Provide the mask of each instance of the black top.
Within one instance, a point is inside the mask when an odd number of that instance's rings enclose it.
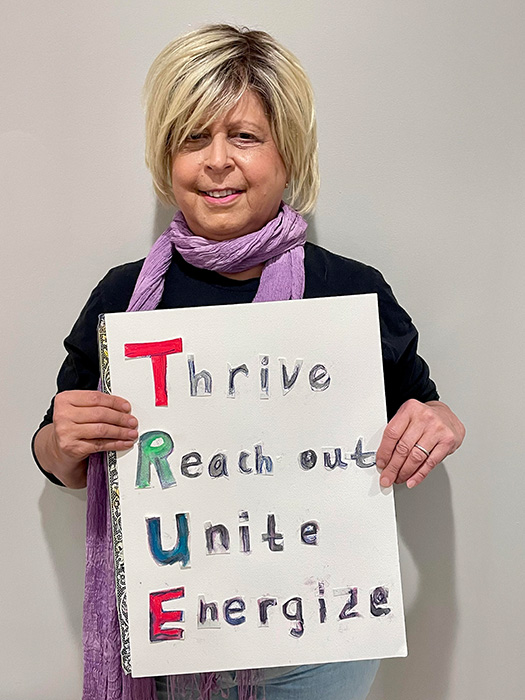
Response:
[[[311,243],[305,243],[305,298],[311,298],[370,293],[378,295],[387,413],[390,419],[402,404],[411,397],[425,402],[439,398],[434,382],[430,379],[428,366],[417,353],[418,334],[409,316],[398,304],[391,289],[377,270],[359,262],[341,257]],[[127,308],[144,259],[111,269],[92,292],[64,344],[68,354],[57,377],[57,392],[75,389],[97,389],[99,375],[97,332],[98,316],[103,313],[122,312]],[[221,305],[252,302],[258,288],[259,278],[242,281],[226,278],[218,273],[193,267],[174,251],[172,262],[165,276],[165,287],[158,309]],[[39,428],[53,421],[53,400]],[[60,484],[58,479],[42,470],[51,481]]]

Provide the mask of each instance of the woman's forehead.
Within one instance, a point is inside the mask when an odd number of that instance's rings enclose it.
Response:
[[[206,113],[195,120],[195,126],[200,128],[209,127],[216,122],[231,127],[238,125],[260,129],[269,127],[269,121],[261,100],[257,94],[251,90],[247,90],[241,95],[233,105],[215,109],[208,109]]]

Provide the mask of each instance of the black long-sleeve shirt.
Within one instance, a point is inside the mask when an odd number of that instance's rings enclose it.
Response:
[[[391,289],[377,270],[359,262],[336,255],[314,244],[305,243],[305,298],[311,298],[370,293],[378,295],[387,413],[390,419],[406,400],[413,398],[425,402],[439,398],[434,382],[430,379],[428,366],[417,353],[418,333],[409,316],[398,304]],[[57,392],[75,389],[97,389],[99,376],[97,329],[99,314],[125,311],[144,260],[140,260],[111,269],[93,291],[64,343],[68,354],[57,377]],[[257,278],[243,281],[233,280],[211,271],[194,268],[174,251],[172,262],[166,274],[164,290],[158,309],[250,303],[257,292],[259,281]],[[53,400],[39,427],[40,428],[53,421]],[[57,478],[42,470],[54,483],[61,484]]]

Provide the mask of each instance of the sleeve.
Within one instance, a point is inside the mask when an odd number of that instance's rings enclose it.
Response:
[[[81,389],[92,390],[97,388],[99,372],[98,367],[98,352],[96,334],[98,319],[103,307],[101,298],[99,285],[93,291],[64,343],[67,355],[59,371],[57,379],[57,393],[70,390]],[[32,440],[31,445],[33,457],[38,467],[49,480],[58,485],[63,485],[54,475],[44,470],[39,463],[34,450],[34,442],[39,429],[53,422],[54,396]]]
[[[97,390],[99,378],[99,368],[97,330],[99,315],[108,312],[123,311],[127,308],[142,261],[139,262],[110,270],[93,291],[81,312],[70,333],[63,341],[67,354],[58,374],[57,381],[57,393],[70,390]],[[38,467],[47,478],[55,484],[62,485],[55,476],[45,471],[38,462],[34,448],[34,442],[36,435],[41,428],[53,422],[54,397],[50,405],[33,437],[31,444],[33,457]]]
[[[378,271],[374,271],[376,276],[376,291],[378,295],[386,399],[388,419],[390,420],[404,402],[411,398],[424,402],[440,399],[435,384],[431,378],[428,364],[417,354],[418,333],[409,315],[398,303],[390,287]]]

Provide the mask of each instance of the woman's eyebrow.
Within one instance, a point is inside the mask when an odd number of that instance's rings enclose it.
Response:
[[[231,128],[248,129],[252,129],[256,131],[264,131],[264,125],[245,120],[240,119],[231,122],[227,125]]]

